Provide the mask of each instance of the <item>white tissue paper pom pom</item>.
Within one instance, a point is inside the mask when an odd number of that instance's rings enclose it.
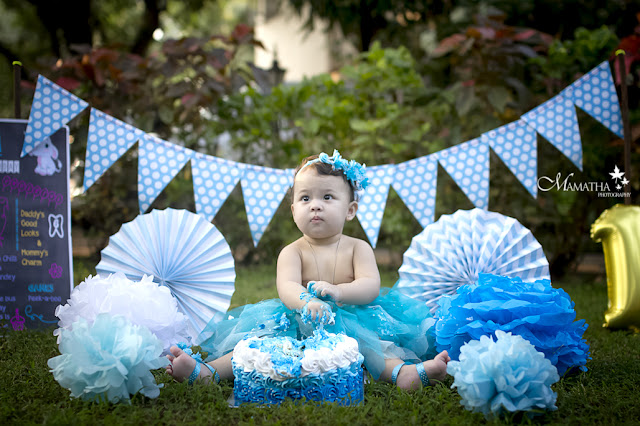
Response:
[[[160,340],[143,326],[134,325],[122,316],[112,316],[108,314],[99,314],[91,324],[81,317],[71,328],[61,330],[59,350],[62,354],[47,360],[55,379],[63,387],[71,391],[72,397],[88,400],[107,400],[111,402],[130,402],[130,396],[139,392],[150,398],[157,398],[161,385],[157,385],[151,370],[161,368],[169,363],[167,358],[161,356],[162,348]]]
[[[450,361],[446,371],[455,378],[452,388],[456,387],[462,399],[461,403],[467,410],[483,413],[487,419],[506,412],[526,411],[529,416],[539,414],[546,410],[557,410],[555,405],[557,394],[551,390],[551,385],[559,380],[557,370],[547,358],[525,339],[520,336],[498,330],[495,334],[497,339],[495,343],[491,337],[483,336],[478,340],[470,341],[461,347],[459,361]]]
[[[74,322],[84,319],[91,324],[100,313],[108,313],[112,315],[122,315],[134,324],[146,327],[162,342],[164,354],[168,353],[170,346],[189,341],[187,318],[178,309],[177,302],[167,287],[153,282],[153,276],[144,276],[140,282],[130,280],[122,273],[107,275],[89,276],[80,284],[74,288],[67,303],[56,308],[55,314],[59,319],[58,324],[60,328],[54,331],[60,344],[60,334],[62,329],[71,329]]]

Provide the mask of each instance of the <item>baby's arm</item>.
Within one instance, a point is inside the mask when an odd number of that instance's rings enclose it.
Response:
[[[334,285],[324,282],[319,282],[313,285],[313,289],[314,293],[322,297],[329,296],[338,303],[343,304],[353,304],[358,305],[371,303],[379,294],[380,288],[380,278],[374,253],[370,245],[361,240],[357,240],[354,247],[353,259],[354,277],[353,282]]]
[[[280,252],[277,263],[277,288],[278,294],[283,303],[291,310],[302,310],[306,304],[307,309],[311,318],[318,318],[322,317],[326,310],[327,306],[324,302],[316,298],[307,301],[300,298],[300,294],[307,293],[307,289],[301,284],[302,280],[302,263],[301,256],[297,248],[292,244],[287,246]]]

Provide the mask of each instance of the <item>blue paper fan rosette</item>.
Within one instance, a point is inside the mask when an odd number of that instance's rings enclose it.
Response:
[[[555,366],[562,377],[569,369],[577,368],[583,371],[587,370],[586,364],[590,353],[589,346],[583,336],[588,326],[584,319],[576,320],[575,304],[564,290],[553,288],[549,280],[539,280],[528,284],[519,279],[481,273],[478,283],[465,285],[459,288],[454,296],[443,296],[439,302],[440,306],[435,315],[436,319],[435,330],[437,351],[447,350],[453,360],[458,360],[464,343],[474,340],[478,340],[483,336],[493,336],[499,331],[510,332],[527,340]]]
[[[540,279],[550,279],[548,263],[541,246],[530,231],[515,219],[501,214],[476,208],[471,210],[460,210],[450,215],[442,215],[439,220],[425,227],[423,231],[414,237],[403,258],[395,288],[409,296],[423,301],[435,312],[439,298],[445,295],[454,294],[457,288],[465,284],[476,283],[480,273],[486,273],[521,278],[525,281],[534,281]]]
[[[190,336],[194,339],[211,319],[220,320],[228,309],[234,289],[235,275],[234,261],[229,245],[216,227],[201,216],[185,210],[168,209],[162,210],[154,210],[123,225],[117,233],[110,237],[109,244],[101,251],[101,260],[95,268],[99,274],[122,272],[130,279],[140,281],[144,275],[153,275],[154,281],[168,287],[177,301],[179,308],[188,319]]]

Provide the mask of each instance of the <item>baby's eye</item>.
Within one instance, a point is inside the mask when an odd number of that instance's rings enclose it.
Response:
[[[305,196],[307,195],[301,197],[301,201],[306,202],[310,201],[309,200],[309,196]]]
[[[326,200],[330,200],[334,198],[333,197],[331,194],[328,194],[324,195],[324,199]]]

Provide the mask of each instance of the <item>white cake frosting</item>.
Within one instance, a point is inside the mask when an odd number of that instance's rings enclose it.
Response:
[[[279,381],[311,375],[318,375],[341,368],[345,368],[361,360],[357,340],[342,334],[337,335],[323,331],[316,331],[312,337],[301,341],[288,337],[261,338],[253,336],[242,340],[235,346],[233,354],[233,362],[236,367],[247,373],[255,371],[274,380]]]

